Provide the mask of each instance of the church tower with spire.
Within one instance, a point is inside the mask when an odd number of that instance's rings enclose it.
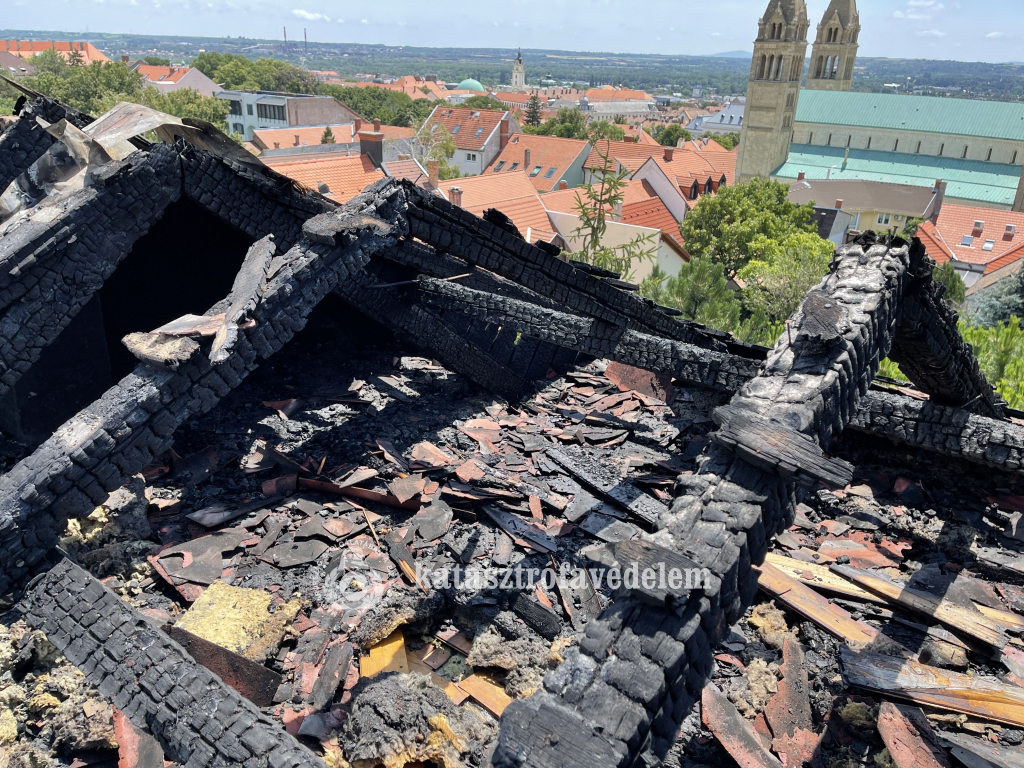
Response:
[[[817,30],[817,35],[812,51],[811,61],[806,88],[813,90],[850,91],[858,46],[859,33],[861,28],[855,0],[832,0]]]
[[[520,49],[514,62],[511,83],[511,89],[514,91],[521,90],[525,90],[525,69],[521,54],[521,49]]]
[[[742,132],[736,171],[737,182],[742,183],[758,176],[767,177],[787,160],[792,139],[795,115],[807,48],[808,17],[805,0],[770,0],[766,12],[759,22],[759,33],[754,45],[754,52],[742,124]]]

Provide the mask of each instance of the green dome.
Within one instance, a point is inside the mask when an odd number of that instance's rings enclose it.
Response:
[[[477,79],[468,78],[459,83],[458,88],[460,90],[470,90],[480,92],[486,92],[485,89]]]

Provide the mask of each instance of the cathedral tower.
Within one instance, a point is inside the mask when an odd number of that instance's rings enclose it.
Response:
[[[859,33],[861,28],[855,0],[832,0],[817,30],[817,35],[812,51],[811,62],[806,88],[816,90],[850,91],[858,44]]]
[[[770,0],[767,10],[759,23],[759,33],[754,45],[754,53],[742,124],[742,134],[736,173],[737,181],[741,183],[758,176],[767,177],[787,160],[793,133],[793,127],[806,53],[809,23],[804,0]]]
[[[520,48],[513,66],[511,85],[512,91],[525,89],[525,69],[521,54]]]

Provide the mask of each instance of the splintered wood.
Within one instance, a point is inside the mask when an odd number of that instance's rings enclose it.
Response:
[[[400,627],[380,643],[372,647],[368,656],[363,657],[360,661],[360,677],[373,677],[383,672],[409,672],[410,668],[406,651],[404,637]]]

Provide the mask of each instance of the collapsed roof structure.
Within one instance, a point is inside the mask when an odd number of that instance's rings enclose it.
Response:
[[[0,348],[0,395],[14,390],[112,279],[136,244],[181,209],[174,247],[196,251],[203,263],[228,262],[226,280],[191,276],[196,294],[225,285],[201,315],[186,313],[154,330],[128,311],[122,336],[136,366],[0,478],[0,592],[20,599],[25,615],[138,727],[154,734],[169,757],[187,766],[323,766],[320,759],[190,655],[187,650],[55,548],[69,520],[84,517],[172,444],[176,428],[195,415],[207,412],[294,337],[329,293],[403,336],[451,370],[514,403],[530,392],[534,382],[589,358],[602,358],[668,376],[719,396],[710,444],[695,473],[679,475],[668,506],[640,493],[621,500],[644,532],[641,538],[610,543],[598,554],[605,564],[706,569],[711,578],[694,588],[625,587],[589,622],[541,690],[506,707],[488,760],[497,767],[658,765],[711,674],[713,646],[751,603],[769,540],[794,520],[798,488],[849,483],[854,468],[828,454],[834,438],[848,428],[997,469],[1017,473],[1024,465],[1024,428],[1007,418],[931,275],[933,265],[919,242],[880,241],[870,234],[837,251],[828,275],[806,296],[774,350],[766,351],[693,323],[639,296],[618,275],[562,259],[556,246],[527,243],[507,218],[492,209],[479,218],[405,181],[383,178],[343,207],[296,185],[239,149],[210,126],[123,104],[96,121],[39,96],[24,106],[19,121],[0,137]],[[367,646],[400,624],[445,610],[445,596],[403,592],[384,595],[358,629]],[[872,389],[872,380],[883,358],[892,357],[928,400]],[[203,215],[229,230],[234,255],[215,252],[188,228],[189,217]],[[582,457],[575,472],[614,497],[616,482]]]

